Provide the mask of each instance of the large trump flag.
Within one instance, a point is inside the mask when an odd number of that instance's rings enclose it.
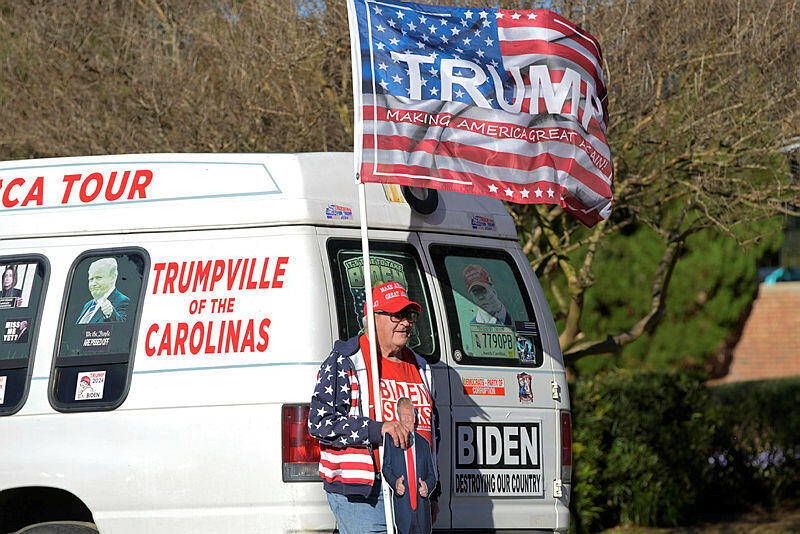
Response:
[[[513,202],[558,204],[589,227],[608,216],[611,210],[613,174],[610,150],[606,141],[607,111],[600,45],[592,36],[563,17],[549,10],[518,10],[453,8],[382,0],[351,0],[350,34],[353,41],[356,125],[355,148],[361,182],[393,183],[485,195]]]

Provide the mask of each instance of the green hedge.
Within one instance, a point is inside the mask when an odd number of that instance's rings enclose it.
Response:
[[[645,525],[672,525],[689,523],[697,513],[733,511],[748,505],[772,506],[784,499],[797,497],[800,483],[800,379],[742,383],[708,388],[700,374],[621,371],[571,384],[574,434],[574,465],[572,498],[573,532],[592,532],[622,523]]]

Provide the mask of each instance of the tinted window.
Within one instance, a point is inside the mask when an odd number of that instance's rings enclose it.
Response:
[[[0,327],[2,331],[2,340],[0,344],[0,414],[7,415],[18,411],[24,403],[27,395],[44,293],[48,270],[47,262],[42,256],[33,257],[10,257],[0,258],[0,267],[2,271],[0,290]]]
[[[410,299],[421,304],[422,312],[415,325],[414,332],[408,345],[419,354],[431,361],[438,361],[438,349],[433,330],[433,317],[430,296],[416,250],[410,245],[398,243],[380,242],[374,243],[370,242],[370,257],[372,284],[375,286],[385,282],[396,281],[405,287]],[[362,252],[359,241],[332,240],[327,244],[333,277],[340,339],[348,339],[363,330],[363,310],[365,295]]]
[[[93,409],[112,409],[120,404],[127,392],[131,367],[131,361],[145,286],[145,275],[149,262],[146,252],[141,249],[117,249],[104,251],[90,251],[80,256],[73,265],[64,304],[52,379],[51,400],[55,408],[67,411]]]
[[[441,284],[454,348],[454,359],[463,364],[473,364],[507,366],[540,366],[543,362],[541,339],[536,318],[520,274],[510,255],[500,250],[457,247],[433,245],[431,251],[436,272]]]

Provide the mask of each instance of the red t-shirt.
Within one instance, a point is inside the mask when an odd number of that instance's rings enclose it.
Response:
[[[395,362],[382,358],[378,359],[380,378],[380,383],[383,414],[383,421],[397,421],[396,406],[397,400],[402,397],[408,397],[417,411],[417,424],[416,431],[422,435],[432,446],[432,404],[430,394],[423,381],[413,353],[410,349],[404,348],[401,354],[401,362]],[[368,342],[365,335],[360,337],[360,346],[365,359],[369,378],[371,392],[372,384]],[[374,406],[370,405],[370,417],[375,418]],[[374,395],[370,395],[370,400],[374,399]]]

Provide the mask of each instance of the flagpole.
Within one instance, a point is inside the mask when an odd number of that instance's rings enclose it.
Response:
[[[383,421],[382,399],[381,395],[377,347],[377,341],[375,332],[374,309],[373,305],[371,272],[369,260],[369,248],[367,218],[367,209],[365,185],[359,180],[358,188],[359,194],[360,220],[361,228],[362,250],[365,294],[367,335],[369,344],[371,373],[372,381],[371,388],[374,398],[370,397],[370,401],[375,404],[375,414],[377,422]],[[381,489],[383,496],[385,519],[386,517],[387,534],[394,534],[393,509],[391,505],[392,493],[385,479],[381,477],[382,484]],[[383,466],[384,452],[383,441],[378,446],[378,454],[381,466]]]

